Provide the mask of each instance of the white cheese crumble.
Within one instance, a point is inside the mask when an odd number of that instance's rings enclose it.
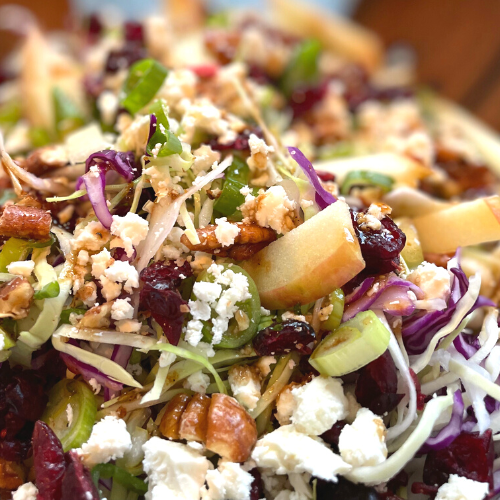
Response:
[[[196,372],[188,377],[184,382],[183,387],[191,390],[197,393],[205,394],[210,383],[210,377],[204,373],[200,370],[200,371]]]
[[[8,273],[15,275],[22,276],[28,278],[32,273],[34,269],[35,263],[33,260],[28,260],[26,261],[18,261],[12,262],[7,265],[7,269]]]
[[[106,276],[102,275],[99,277],[102,287],[102,291],[101,289],[102,294],[106,301],[110,301],[117,298],[120,294],[123,286],[119,283],[115,283],[107,278]]]
[[[212,150],[212,148],[208,145],[203,144],[197,149],[193,151],[194,159],[192,170],[197,175],[204,171],[208,171],[216,161],[217,163],[220,159],[220,152]]]
[[[241,229],[235,224],[233,224],[227,221],[227,217],[222,217],[215,220],[216,225],[215,234],[217,241],[222,244],[223,247],[232,245],[235,243],[235,239],[238,235]]]
[[[244,470],[238,463],[226,462],[222,462],[217,469],[207,471],[206,480],[208,486],[208,490],[202,490],[201,500],[224,500],[228,499],[243,500],[250,500],[251,486],[254,478],[250,473]]]
[[[12,500],[37,500],[38,490],[34,484],[30,482],[22,484],[17,490],[13,492],[12,496]]]
[[[215,283],[203,282],[195,283],[193,290],[196,300],[190,300],[188,304],[193,318],[187,324],[185,328],[185,340],[195,347],[201,339],[203,325],[201,321],[207,321],[211,318],[212,325],[212,345],[217,345],[221,340],[229,325],[229,321],[239,309],[237,303],[251,298],[249,291],[249,285],[247,277],[240,273],[236,273],[230,269],[223,272],[223,267],[213,263],[207,271],[215,277]],[[216,313],[217,317],[211,317],[213,311]],[[224,291],[222,285],[227,287]]]
[[[77,226],[74,234],[74,238],[71,242],[71,245],[74,250],[84,249],[88,251],[100,251],[109,240],[110,236],[109,231],[103,227],[101,223],[97,221],[92,221],[82,228]]]
[[[268,227],[273,229],[280,234],[286,233],[295,227],[293,223],[293,218],[296,205],[295,201],[289,199],[285,190],[282,186],[276,185],[255,197],[251,194],[247,194],[245,198],[245,203],[240,207],[245,222],[251,223],[254,222],[263,227]],[[245,188],[241,189],[246,191]]]
[[[361,408],[358,412],[354,421],[351,425],[347,425],[342,429],[339,439],[339,450],[342,457],[346,462],[356,467],[378,465],[385,461],[387,457],[387,449],[385,441],[386,429],[382,419],[366,408]]]
[[[85,250],[80,250],[77,257],[77,264],[81,266],[86,266],[89,262],[90,257],[88,252]]]
[[[348,401],[343,392],[342,383],[339,379],[328,377],[319,376],[302,386],[294,388],[291,392],[295,403],[295,408],[292,414],[291,420],[299,432],[303,432],[309,435],[319,435],[330,429],[336,422],[345,418],[348,412]]]
[[[144,457],[143,464],[144,470],[148,476],[148,491],[145,496],[146,500],[162,500],[168,498],[179,500],[200,500],[200,488],[204,485],[207,472],[211,466],[208,459],[195,450],[183,444],[170,441],[157,437],[153,437],[143,445]]]
[[[92,378],[88,380],[88,382],[92,389],[94,393],[95,394],[99,394],[99,393],[101,390],[101,384],[99,384],[95,378]]]
[[[228,379],[233,395],[239,403],[248,409],[251,410],[255,408],[261,396],[261,381],[257,369],[246,365],[233,365],[228,373]]]
[[[428,262],[424,262],[408,275],[406,279],[419,287],[422,291],[426,300],[435,299],[441,299],[446,300],[449,298],[451,291],[451,277],[449,272],[445,269]]]
[[[124,283],[124,288],[128,293],[132,293],[132,288],[137,288],[139,285],[139,276],[137,270],[129,262],[125,261],[114,261],[112,265],[105,270],[104,275],[106,278],[116,283]],[[102,280],[102,276],[100,279]]]
[[[66,409],[66,414],[68,423],[67,426],[70,427],[72,423],[73,419],[73,409],[71,405],[71,404],[68,403]]]
[[[270,366],[277,363],[276,358],[273,356],[261,356],[254,365],[260,370],[262,377],[266,377],[270,372],[271,370]]]
[[[83,444],[81,448],[75,450],[80,456],[87,467],[91,467],[96,464],[105,463],[123,457],[125,453],[132,448],[132,443],[130,435],[126,428],[125,421],[114,416],[106,416],[94,425],[91,435],[87,442]]]
[[[134,307],[130,303],[130,297],[125,299],[116,299],[113,303],[111,309],[111,318],[114,320],[125,320],[133,318],[134,311]]]
[[[111,225],[111,233],[121,239],[124,248],[129,258],[132,257],[134,250],[134,246],[136,246],[145,239],[148,233],[149,223],[138,215],[129,211],[125,216],[112,215],[113,221]]]
[[[489,489],[488,483],[483,483],[453,474],[451,474],[447,483],[443,484],[438,490],[435,500],[483,500],[488,495]]]
[[[282,314],[282,320],[284,321],[289,320],[293,320],[297,321],[306,322],[306,319],[304,315],[298,315],[290,311],[286,311],[286,312]]]
[[[258,467],[266,467],[274,469],[276,474],[284,474],[308,472],[313,475],[322,479],[335,482],[338,474],[343,475],[351,470],[351,466],[330,450],[321,439],[311,437],[299,432],[291,425],[280,427],[258,440],[251,457],[256,462]]]

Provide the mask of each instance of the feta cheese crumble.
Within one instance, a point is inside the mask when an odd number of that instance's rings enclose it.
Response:
[[[239,464],[231,462],[222,462],[217,469],[207,471],[206,480],[208,486],[208,490],[202,490],[202,500],[224,500],[228,499],[241,500],[250,500],[251,486],[254,479],[252,475],[243,469]]]
[[[131,437],[126,427],[125,421],[114,416],[106,416],[94,425],[91,435],[86,443],[83,444],[81,448],[75,450],[80,456],[87,467],[91,467],[97,464],[104,463],[123,457],[125,453],[132,448],[132,444]]]
[[[387,449],[385,441],[386,429],[382,419],[366,408],[361,408],[358,412],[354,421],[351,425],[347,425],[342,429],[339,439],[339,450],[342,457],[346,462],[356,467],[378,465],[385,461],[387,457]]]
[[[139,276],[137,271],[128,261],[114,261],[112,265],[105,270],[104,276],[111,281],[117,283],[124,283],[124,288],[128,293],[132,293],[132,288],[136,288],[139,287]],[[100,278],[102,282],[102,276]]]
[[[13,492],[12,496],[12,500],[37,500],[38,490],[34,484],[30,482],[22,484],[17,490]]]
[[[148,491],[145,496],[145,500],[162,500],[168,498],[179,500],[200,500],[200,488],[204,485],[207,472],[211,465],[208,459],[195,450],[183,444],[162,439],[158,437],[153,437],[143,445],[144,457],[143,464],[144,470],[148,476]]]
[[[483,483],[453,474],[451,474],[447,483],[443,484],[438,490],[435,500],[483,500],[488,495],[489,489],[488,483]]]
[[[309,435],[319,435],[330,429],[336,422],[345,418],[348,413],[348,401],[343,392],[342,383],[339,379],[328,377],[318,376],[306,384],[291,390],[295,405],[291,418],[292,423],[294,424],[298,431],[303,432]]]
[[[130,297],[125,299],[116,299],[113,303],[111,309],[111,318],[115,320],[125,320],[133,318],[134,311],[134,307],[130,303]]]
[[[240,228],[235,224],[229,223],[226,217],[215,219],[217,226],[215,230],[215,235],[218,242],[222,244],[223,247],[232,245],[235,243],[235,239],[240,232]]]
[[[34,269],[35,263],[33,260],[28,260],[26,261],[18,261],[12,262],[7,265],[7,269],[8,273],[15,275],[22,276],[28,278],[32,273]]]
[[[228,379],[233,395],[239,403],[248,409],[251,410],[255,408],[261,396],[261,382],[258,369],[257,368],[244,365],[233,365],[228,372]]]
[[[308,472],[313,475],[322,479],[335,482],[338,474],[343,475],[351,470],[351,466],[327,447],[321,439],[311,437],[299,432],[291,425],[285,425],[259,439],[250,457],[256,462],[258,467],[265,467],[274,469],[276,474],[284,474]]]
[[[439,267],[432,263],[424,262],[408,275],[406,279],[419,287],[423,292],[426,300],[435,299],[441,299],[446,300],[449,298],[451,291],[451,278],[450,274],[446,269]]]
[[[210,384],[210,377],[204,373],[200,370],[201,371],[196,372],[188,377],[184,382],[183,387],[191,390],[197,393],[205,394],[207,389]]]
[[[129,211],[125,216],[112,215],[113,221],[111,225],[111,233],[120,239],[126,252],[128,257],[132,257],[134,250],[134,246],[136,246],[145,239],[148,233],[149,223],[138,215]]]

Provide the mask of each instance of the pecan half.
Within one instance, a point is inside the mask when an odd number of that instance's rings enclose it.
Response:
[[[162,418],[159,429],[162,435],[170,439],[176,440],[180,439],[180,435],[179,431],[181,423],[181,418],[187,407],[191,397],[185,394],[177,394],[168,404],[165,412]]]
[[[26,475],[25,470],[22,465],[15,462],[6,460],[0,457],[0,490],[16,490],[19,486],[25,482]]]
[[[26,170],[38,176],[54,169],[63,167],[68,164],[68,157],[65,148],[61,146],[51,145],[34,150],[26,159],[21,166]]]
[[[240,230],[234,241],[234,246],[241,245],[245,245],[245,249],[241,249],[241,255],[245,255],[245,252],[251,252],[252,246],[258,244],[260,250],[276,239],[276,234],[272,229],[260,227],[256,224],[234,223]],[[186,235],[182,235],[181,242],[192,251],[201,251],[209,253],[217,253],[219,256],[222,252],[229,251],[232,247],[224,247],[217,239],[215,232],[217,225],[210,225],[203,228],[197,229],[197,234],[200,240],[200,244],[194,245],[190,242]]]
[[[49,233],[51,228],[52,220],[50,213],[38,208],[26,206],[8,205],[4,209],[0,219],[0,236],[9,237],[15,237],[27,239],[46,240],[49,238]]]
[[[24,318],[28,315],[29,308],[34,294],[33,288],[26,278],[17,277],[0,287],[0,318],[11,317],[17,320]]]
[[[207,449],[211,450],[227,460],[234,462],[243,462],[247,460],[250,455],[251,451],[257,440],[257,431],[255,422],[242,406],[233,398],[224,394],[212,394],[212,401],[208,415],[208,422],[206,442]]]
[[[210,397],[203,394],[196,393],[188,404],[181,418],[179,432],[180,438],[190,441],[204,442],[206,438],[208,423],[208,414],[211,401]]]

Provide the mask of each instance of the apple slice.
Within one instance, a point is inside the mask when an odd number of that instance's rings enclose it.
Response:
[[[334,160],[315,162],[313,167],[318,171],[325,171],[335,174],[337,183],[342,184],[347,174],[353,171],[359,170],[376,172],[388,176],[394,180],[395,187],[404,186],[417,187],[418,181],[426,177],[431,173],[430,169],[407,157],[393,153],[377,153],[377,154]]]
[[[292,307],[297,304],[306,304],[325,296],[357,275],[365,266],[358,241],[355,235],[347,203],[339,200],[259,252],[249,260],[245,262],[244,267],[256,283],[263,306],[272,310]]]
[[[417,189],[406,187],[401,187],[392,190],[384,196],[384,202],[392,208],[392,217],[413,217],[425,215],[449,208],[456,203],[443,201],[432,197],[425,193]]]
[[[424,252],[431,253],[446,253],[455,251],[458,247],[478,244],[486,242],[500,240],[500,196],[492,196],[491,197],[479,199],[469,202],[462,203],[440,211],[414,218],[413,222],[418,232],[419,238]]]

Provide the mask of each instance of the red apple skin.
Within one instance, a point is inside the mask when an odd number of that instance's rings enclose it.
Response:
[[[337,201],[298,227],[271,244],[245,263],[244,267],[254,280],[259,290],[262,305],[267,308],[273,310],[293,307],[298,304],[307,304],[327,295],[335,289],[343,285],[364,269],[365,263],[355,234],[347,205],[341,201]]]

